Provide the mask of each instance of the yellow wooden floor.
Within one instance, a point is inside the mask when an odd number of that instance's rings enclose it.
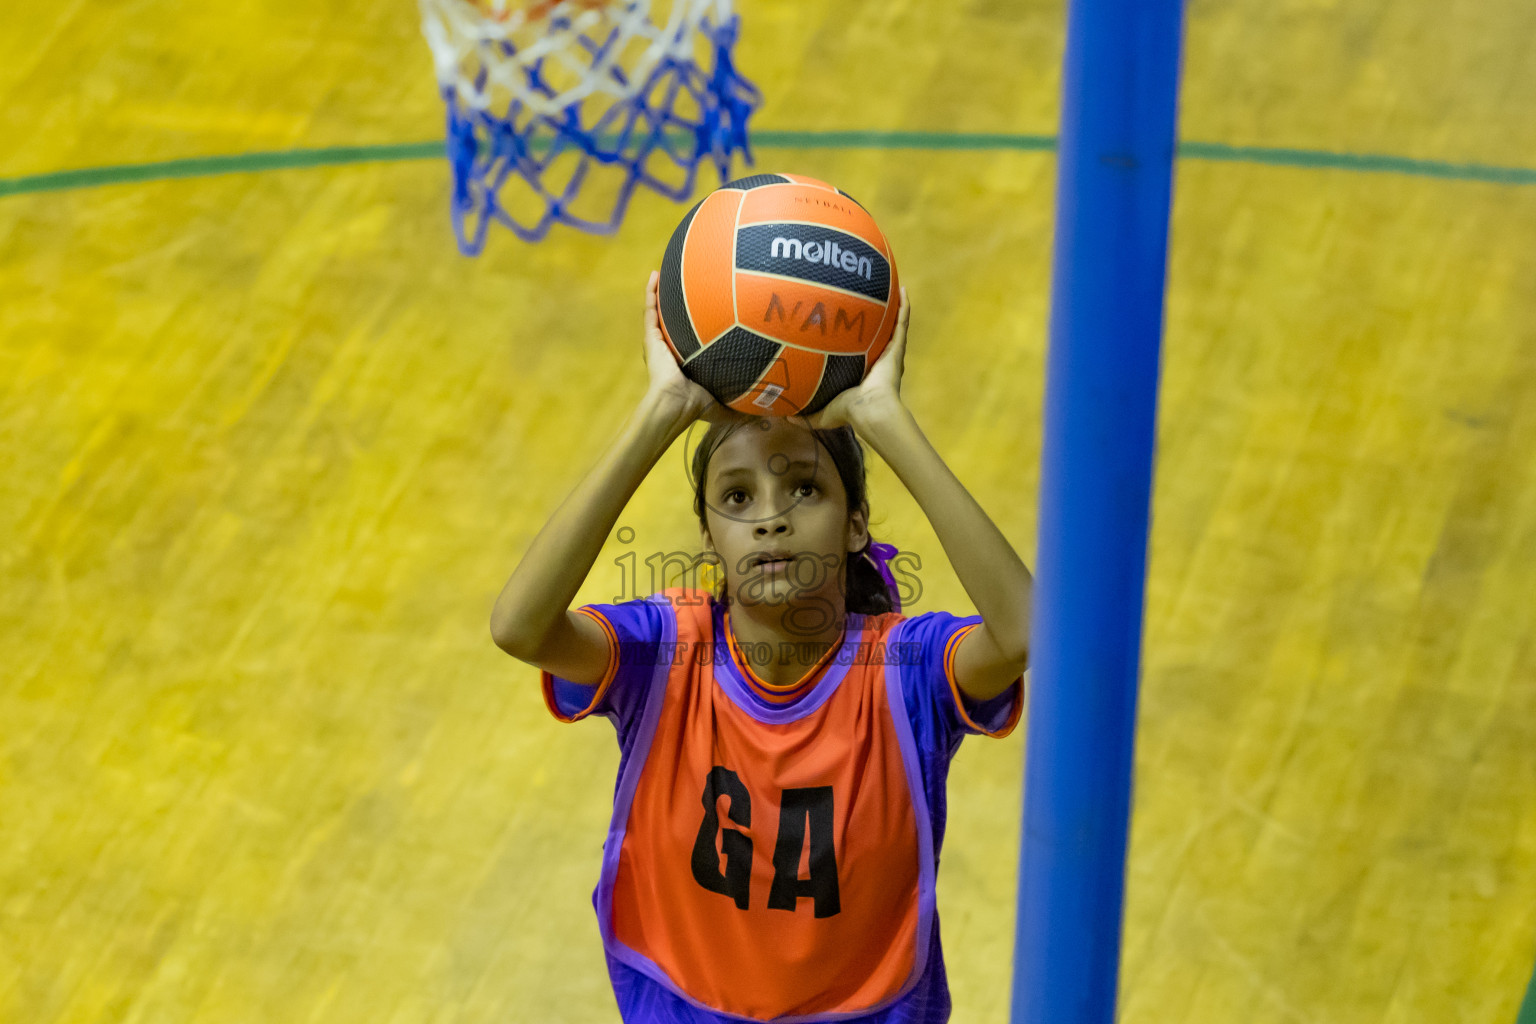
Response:
[[[602,448],[642,389],[637,298],[682,207],[642,196],[615,240],[562,232],[533,248],[500,233],[479,261],[458,256],[446,220],[446,165],[424,160],[107,186],[0,198],[0,1022],[613,1021],[590,902],[617,755],[605,723],[561,728],[541,710],[533,673],[495,651],[485,628],[491,601],[532,535]],[[1191,159],[1179,165],[1121,1018],[1135,1024],[1513,1022],[1536,942],[1536,186]],[[437,138],[442,117],[412,2],[48,3],[25,0],[0,12],[0,178],[182,157]],[[1536,8],[1519,0],[1344,5],[1328,0],[1196,2],[1190,10],[1182,136],[1197,141],[1536,167]],[[826,177],[858,196],[889,231],[915,304],[908,399],[936,446],[1024,554],[1032,557],[1053,168],[1048,153],[762,149],[758,165]],[[745,2],[741,64],[768,96],[756,127],[1054,132],[1061,5],[844,0],[829,4]],[[1007,742],[970,741],[955,770],[939,895],[958,1023],[1006,1020],[1023,728]],[[924,555],[924,609],[971,610],[917,507],[882,466],[873,474],[877,535]],[[679,446],[654,473],[623,518],[643,553],[694,545]],[[620,582],[613,539],[581,598],[611,600]]]

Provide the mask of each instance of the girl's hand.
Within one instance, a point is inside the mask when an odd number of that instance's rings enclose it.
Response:
[[[906,289],[902,287],[897,323],[889,343],[861,383],[841,392],[819,411],[806,418],[811,429],[828,429],[847,424],[862,433],[866,424],[881,416],[901,408],[900,385],[904,367],[904,357],[910,310]]]
[[[685,376],[661,332],[659,320],[659,272],[653,270],[647,281],[644,319],[643,354],[650,381],[643,402],[685,425],[701,418],[713,421],[740,415],[718,403],[707,390]]]

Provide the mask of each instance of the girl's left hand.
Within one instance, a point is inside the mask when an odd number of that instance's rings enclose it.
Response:
[[[900,289],[901,298],[896,326],[887,346],[860,384],[841,392],[819,411],[807,417],[807,423],[813,429],[829,429],[847,424],[862,432],[864,425],[876,417],[901,408],[900,385],[904,367],[904,356],[910,309],[905,286]]]

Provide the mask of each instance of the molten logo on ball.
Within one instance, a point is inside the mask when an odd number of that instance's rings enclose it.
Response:
[[[779,236],[772,240],[770,258],[802,259],[809,262],[841,267],[846,272],[858,274],[866,280],[873,280],[873,260],[867,256],[858,256],[852,252],[841,248],[837,241],[829,240],[825,242],[803,242],[799,239]]]

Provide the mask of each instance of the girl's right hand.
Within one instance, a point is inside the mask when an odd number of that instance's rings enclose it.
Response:
[[[700,418],[712,421],[734,418],[742,415],[722,405],[704,388],[685,376],[661,332],[659,320],[659,272],[653,270],[647,282],[644,321],[644,357],[650,381],[644,400],[671,418],[676,418],[686,425]]]

